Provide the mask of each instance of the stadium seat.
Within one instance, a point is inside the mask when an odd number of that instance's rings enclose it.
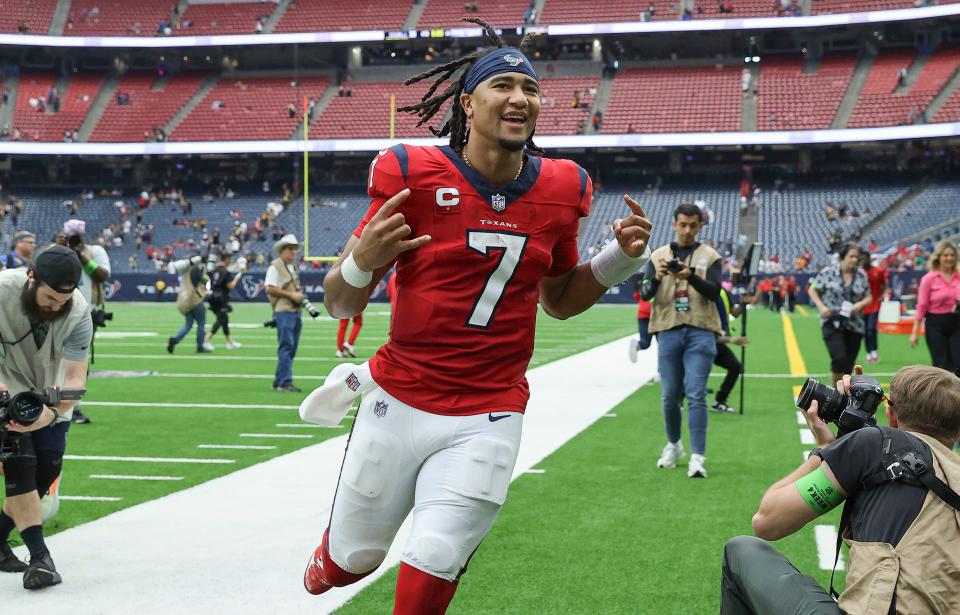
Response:
[[[275,33],[296,32],[316,32],[366,30],[397,30],[401,28],[411,9],[410,2],[379,2],[375,0],[300,0],[291,4],[274,30]]]
[[[181,73],[165,79],[159,79],[155,71],[132,71],[124,75],[115,92],[129,94],[129,104],[119,105],[115,95],[110,101],[89,139],[96,142],[127,142],[144,140],[144,132],[151,132],[156,128],[162,128],[190,98],[197,90],[202,80],[207,77],[207,73],[201,72]]]
[[[840,103],[849,84],[856,60],[852,54],[841,54],[823,58],[816,73],[804,73],[804,59],[800,57],[785,57],[765,56],[761,65],[759,83],[754,85],[758,90],[757,107],[757,124],[759,130],[804,130],[829,128],[835,117]]]

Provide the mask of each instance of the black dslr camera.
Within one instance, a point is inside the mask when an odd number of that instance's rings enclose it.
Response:
[[[844,435],[868,425],[876,426],[875,414],[884,396],[882,389],[875,379],[861,375],[851,377],[850,395],[846,395],[833,388],[810,378],[806,380],[797,399],[797,407],[808,411],[812,400],[818,401],[818,415],[823,421],[836,423],[840,429],[838,435]]]
[[[12,396],[8,391],[0,391],[0,463],[16,453],[19,448],[19,433],[8,439],[7,422],[11,420],[19,425],[30,426],[38,420],[42,413],[44,405],[49,406],[56,406],[62,401],[81,400],[87,389],[75,388],[59,389],[55,387],[48,387],[43,392],[25,391]]]
[[[674,273],[678,273],[684,269],[684,263],[678,259],[674,258],[671,260],[666,262],[666,266],[669,272]]]
[[[108,312],[102,309],[95,309],[90,312],[94,328],[106,327],[106,321],[112,320],[114,316],[114,312]]]

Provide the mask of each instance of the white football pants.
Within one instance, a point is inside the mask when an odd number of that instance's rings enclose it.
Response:
[[[412,526],[402,557],[406,563],[429,574],[455,582],[490,528],[506,496],[521,439],[523,414],[500,412],[467,416],[447,416],[428,413],[404,404],[377,387],[363,397],[351,432],[332,509],[328,541],[330,556],[343,570],[361,575],[380,566],[406,515],[413,509]]]

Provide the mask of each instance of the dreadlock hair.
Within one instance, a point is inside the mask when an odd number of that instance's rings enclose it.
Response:
[[[427,126],[436,137],[450,136],[449,144],[457,153],[461,153],[467,141],[467,117],[459,100],[463,91],[467,74],[475,62],[492,50],[505,47],[505,43],[492,27],[480,18],[463,18],[463,21],[477,24],[483,30],[486,46],[453,61],[430,69],[406,80],[403,85],[409,85],[436,75],[439,75],[418,103],[397,108],[397,112],[407,112],[415,114],[420,118],[417,128],[433,118],[440,110],[446,101],[453,98],[454,102],[451,117],[438,128]],[[522,38],[518,48],[525,53],[535,36],[529,33]],[[526,141],[526,147],[541,156],[545,152],[533,142],[533,132]],[[436,94],[437,90],[457,72],[462,69],[460,76],[450,83],[440,94]]]

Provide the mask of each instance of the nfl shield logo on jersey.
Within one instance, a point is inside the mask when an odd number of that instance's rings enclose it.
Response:
[[[388,408],[388,404],[384,401],[378,400],[375,404],[374,411],[375,415],[379,418],[384,417]]]
[[[499,212],[503,212],[506,207],[506,199],[504,195],[498,194],[494,194],[492,197],[492,207],[495,211]]]
[[[360,385],[360,381],[354,373],[351,373],[345,382],[349,389],[355,392],[359,389]]]

